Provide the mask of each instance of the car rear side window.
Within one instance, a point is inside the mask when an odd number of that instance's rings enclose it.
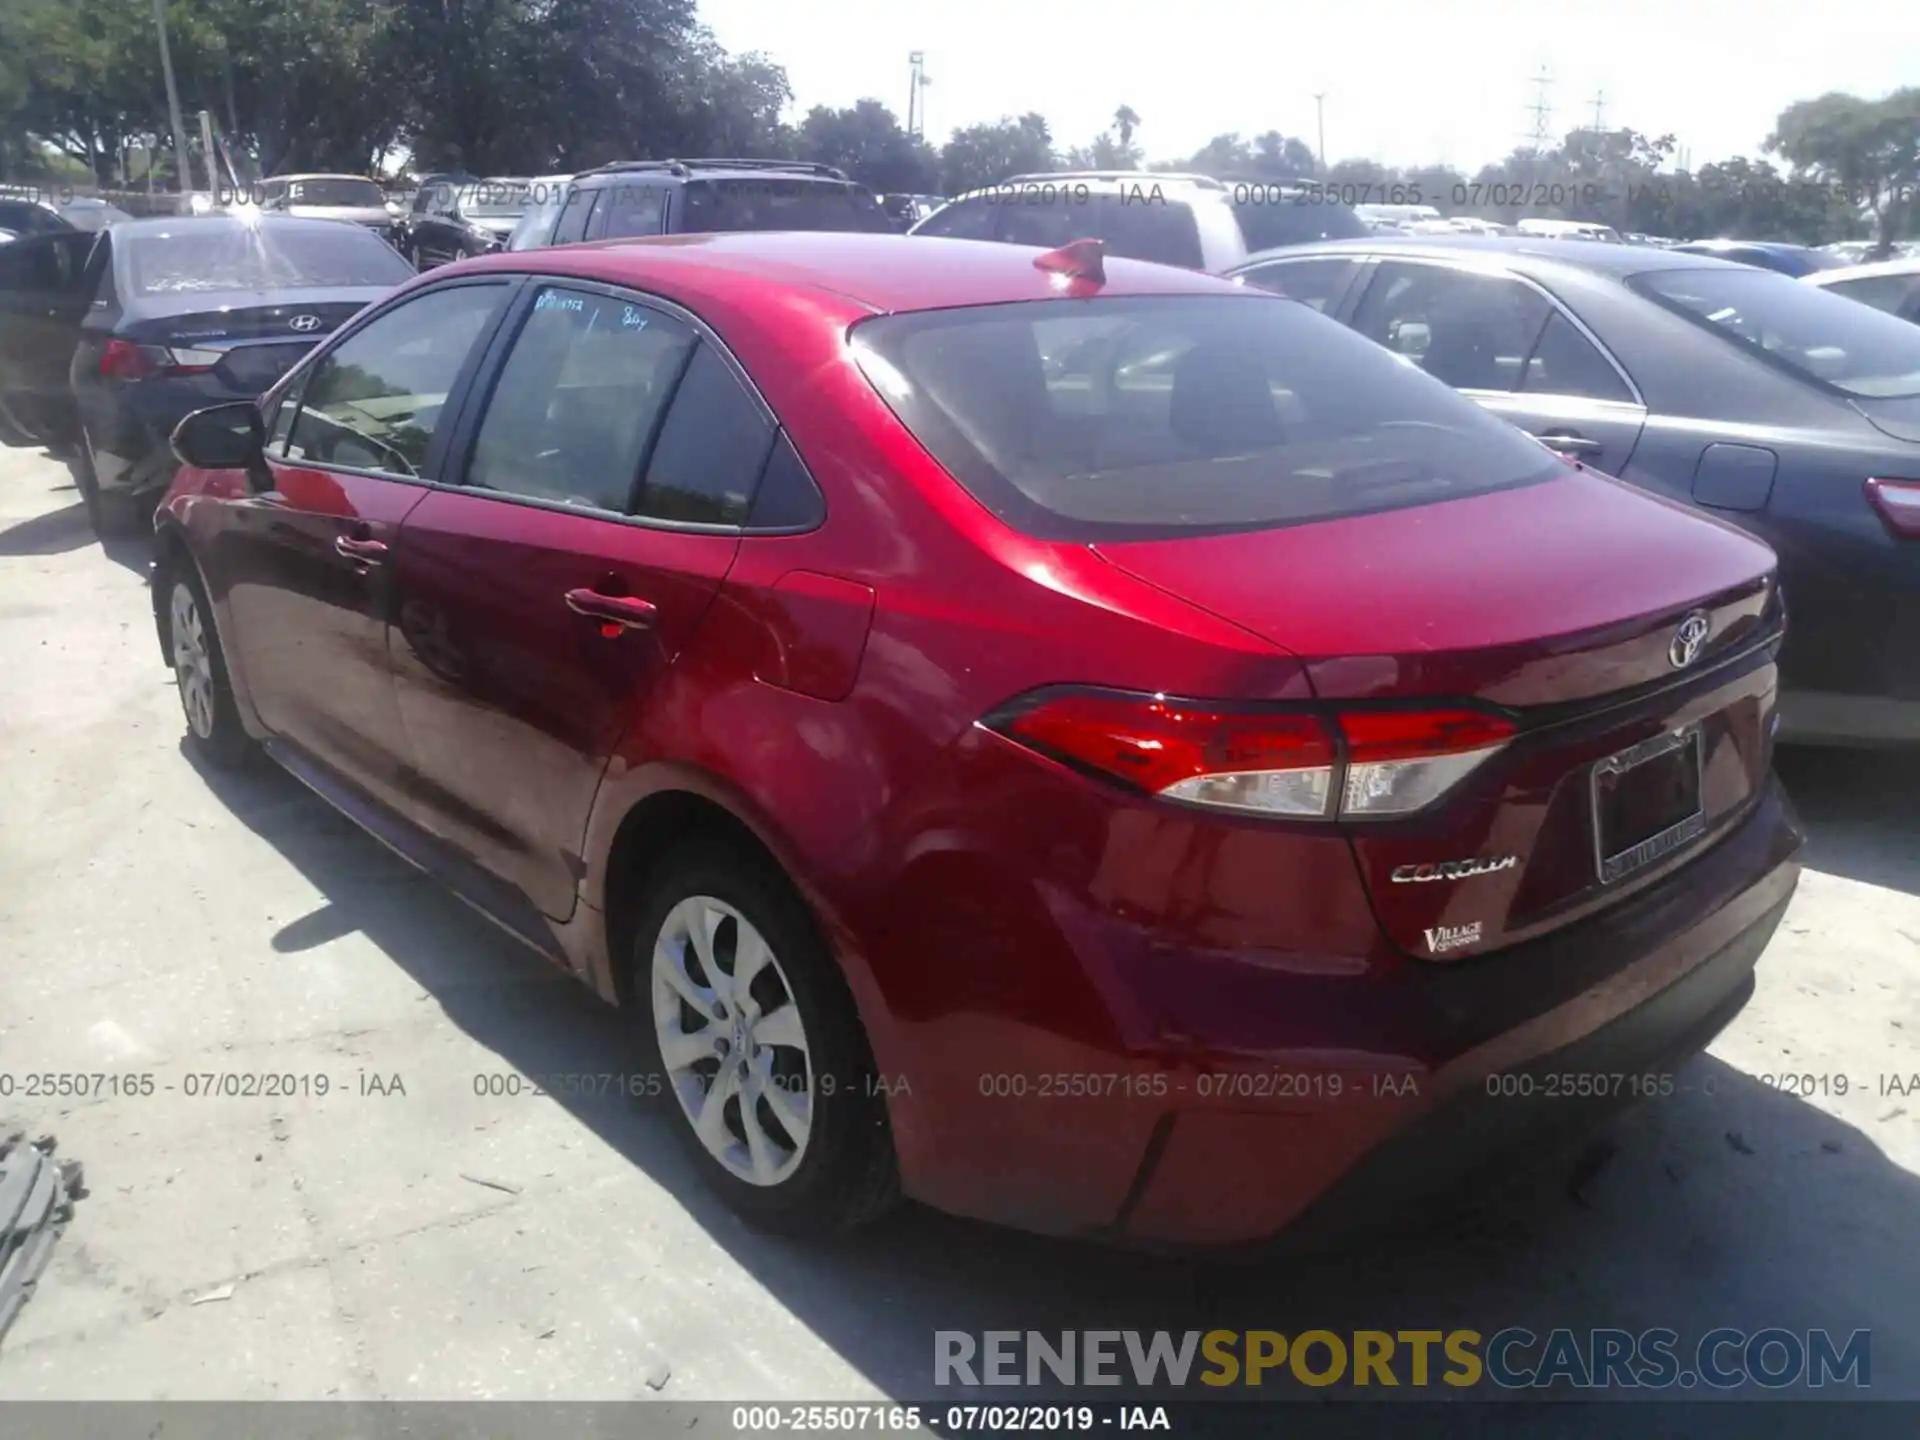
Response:
[[[855,327],[854,352],[879,393],[947,471],[995,514],[1031,535],[1080,542],[1256,529],[1447,500],[1541,481],[1565,471],[1539,444],[1379,347],[1301,305],[1246,291],[1240,294],[1046,301],[874,317]]]
[[[1550,314],[1527,362],[1521,389],[1524,393],[1557,395],[1630,403],[1635,397],[1612,363],[1557,309]]]
[[[548,187],[544,195],[536,195],[536,203],[523,214],[509,235],[505,249],[514,252],[544,247],[548,244],[567,202],[576,193],[570,184]]]
[[[667,191],[658,185],[617,184],[602,191],[599,203],[592,217],[589,233],[593,239],[649,236],[663,233]]]
[[[679,379],[695,337],[687,325],[652,308],[609,295],[548,286],[536,296],[491,393],[467,469],[468,485],[535,499],[619,513],[628,511],[641,463],[662,412]]]
[[[284,453],[287,461],[335,465],[410,478],[424,475],[428,450],[443,416],[444,404],[476,341],[494,315],[508,288],[504,283],[459,285],[420,293],[392,307],[347,337],[317,362],[305,378],[299,406],[288,432]]]
[[[575,243],[584,239],[592,210],[600,197],[600,191],[582,188],[573,190],[568,194],[552,233],[551,244],[557,246]]]
[[[688,366],[648,464],[638,512],[650,518],[676,522],[736,525],[745,523],[773,437],[773,425],[713,347],[703,343]]]
[[[1756,269],[1698,268],[1645,272],[1628,281],[1633,288],[1723,339],[1805,379],[1858,400],[1920,398],[1920,326],[1777,273]]]
[[[862,187],[844,182],[812,178],[755,176],[688,181],[684,188],[685,221],[680,228],[691,233],[790,230],[856,232],[892,232],[894,228],[873,194]]]
[[[996,207],[985,196],[956,201],[944,206],[922,221],[912,232],[919,236],[981,240],[993,240],[995,231]]]
[[[1316,199],[1305,192],[1294,192],[1255,183],[1234,185],[1232,204],[1249,252],[1314,241],[1362,238],[1370,232],[1351,207]]]
[[[1190,268],[1205,268],[1200,238],[1191,206],[1150,190],[1143,194],[1138,186],[1124,193],[1056,196],[1050,192],[1036,198],[1015,194],[999,205],[1000,223],[997,238],[1004,242],[1053,249],[1080,238],[1098,237],[1111,255]]]

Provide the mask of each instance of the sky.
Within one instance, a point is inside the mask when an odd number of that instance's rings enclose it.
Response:
[[[1362,156],[1396,166],[1441,162],[1469,171],[1502,157],[1528,138],[1541,66],[1551,71],[1552,134],[1594,123],[1595,95],[1604,95],[1603,124],[1675,136],[1694,166],[1740,154],[1757,156],[1781,108],[1832,89],[1873,96],[1920,81],[1920,7],[1884,2],[1817,9],[1781,0],[1584,0],[1423,0],[1345,0],[1304,4],[1297,0],[958,0],[699,0],[700,16],[730,51],[761,51],[787,69],[798,111],[878,97],[905,120],[911,50],[926,55],[927,137],[937,145],[955,128],[1037,109],[1048,119],[1057,146],[1088,143],[1124,102],[1142,118],[1136,137],[1150,160],[1181,159],[1219,133],[1277,130],[1316,145],[1316,93],[1322,94],[1328,160]]]

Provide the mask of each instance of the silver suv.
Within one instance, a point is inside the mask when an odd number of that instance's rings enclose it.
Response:
[[[1078,238],[1099,237],[1112,255],[1214,272],[1225,272],[1261,250],[1318,240],[1360,238],[1369,232],[1350,206],[1340,202],[1311,182],[1227,179],[1177,172],[1074,171],[1016,176],[991,187],[961,195],[912,227],[910,234],[974,239],[1055,248]]]

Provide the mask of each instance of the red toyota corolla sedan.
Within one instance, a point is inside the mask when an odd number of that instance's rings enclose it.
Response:
[[[638,1075],[731,1203],[767,1224],[819,1232],[869,1219],[900,1193],[967,1216],[1146,1245],[1224,1244],[1419,1206],[1422,1195],[1629,1100],[1676,1093],[1675,1070],[1737,1012],[1797,879],[1802,834],[1770,771],[1782,602],[1762,543],[1574,465],[1306,305],[1198,274],[1065,251],[896,236],[750,234],[629,241],[484,258],[430,272],[354,320],[259,402],[191,416],[174,438],[185,467],[159,514],[153,609],[198,754],[219,763],[259,751],[635,1018]]]

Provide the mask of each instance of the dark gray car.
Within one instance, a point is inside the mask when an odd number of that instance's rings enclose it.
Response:
[[[196,409],[265,392],[325,335],[413,274],[399,254],[364,226],[271,215],[178,217],[126,222],[96,234],[72,231],[22,238],[0,249],[0,444],[58,446],[74,454],[77,485],[97,532],[138,528],[174,470],[168,437],[181,418]]]
[[[1920,742],[1920,327],[1771,271],[1670,251],[1524,239],[1374,236],[1364,241],[1296,247],[1252,258],[1235,276],[1297,298],[1360,331],[1583,463],[1742,526],[1777,549],[1791,620],[1783,659],[1783,737],[1833,743]]]

